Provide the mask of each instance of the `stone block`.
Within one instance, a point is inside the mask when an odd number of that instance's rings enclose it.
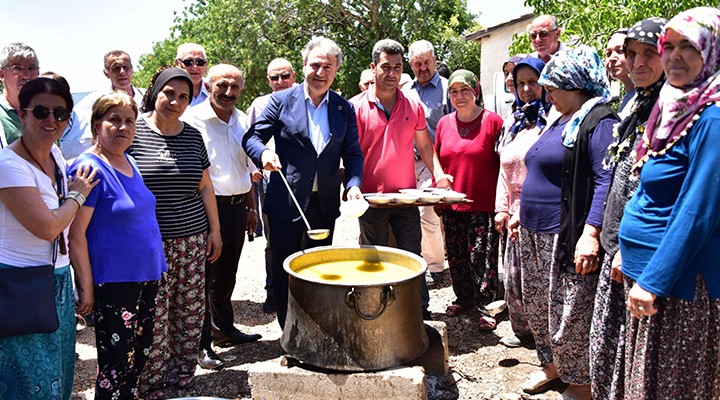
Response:
[[[394,400],[427,400],[427,390],[423,368],[418,366],[394,368],[377,372],[346,373],[311,370],[297,365],[288,367],[281,358],[255,363],[249,368],[249,380],[252,398],[256,400],[326,399],[349,400],[381,399]]]
[[[429,342],[428,350],[419,358],[408,364],[412,366],[422,366],[429,375],[445,376],[449,374],[449,353],[448,346],[447,327],[445,323],[441,321],[425,321],[425,327]]]

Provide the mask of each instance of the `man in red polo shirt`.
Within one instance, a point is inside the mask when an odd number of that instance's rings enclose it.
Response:
[[[356,111],[360,146],[364,156],[363,182],[361,188],[363,193],[381,192],[392,193],[404,188],[416,188],[414,144],[427,167],[432,173],[437,186],[446,188],[452,181],[452,176],[444,174],[428,134],[424,111],[417,99],[406,97],[398,87],[403,70],[404,46],[393,40],[385,39],[376,43],[373,49],[371,68],[375,75],[375,84],[366,91],[351,99]],[[421,231],[419,214],[416,208],[371,208],[359,219],[363,244],[388,245],[389,234],[388,225],[392,228],[398,247],[421,256]],[[424,318],[430,317],[427,307],[429,299],[427,288],[423,279],[423,300]]]

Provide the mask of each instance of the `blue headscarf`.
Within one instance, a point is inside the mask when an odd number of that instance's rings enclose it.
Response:
[[[544,86],[550,86],[569,91],[576,90],[584,90],[591,94],[591,99],[585,102],[579,110],[574,113],[563,132],[563,145],[570,148],[574,147],[580,125],[592,108],[599,104],[610,102],[611,98],[606,70],[600,57],[595,50],[587,46],[583,45],[573,49],[567,49],[554,55],[544,68],[538,82]]]
[[[517,74],[521,67],[529,67],[533,69],[539,77],[546,64],[538,58],[533,57],[529,57],[517,62],[512,72],[513,80],[515,87],[515,100],[517,105],[517,109],[514,114],[515,121],[510,128],[510,136],[509,141],[513,140],[516,134],[530,125],[536,124],[542,130],[546,124],[546,115],[550,105],[546,100],[546,92],[543,86],[540,98],[534,100],[528,103],[523,102],[518,95]]]

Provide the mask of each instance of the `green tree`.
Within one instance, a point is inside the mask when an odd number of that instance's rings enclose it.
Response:
[[[168,38],[154,45],[152,53],[143,55],[139,62],[142,68],[133,76],[139,86],[147,86],[154,71],[159,67],[173,62],[178,44],[186,42],[196,42],[205,46],[209,60],[216,62],[228,62],[239,66],[245,74],[246,84],[239,106],[244,110],[255,97],[269,92],[265,77],[267,63],[275,57],[285,57],[293,63],[301,80],[302,73],[299,69],[302,65],[300,50],[312,36],[321,35],[334,39],[345,53],[343,63],[333,87],[349,97],[356,93],[360,72],[369,66],[372,47],[376,41],[385,38],[393,38],[406,46],[415,40],[426,39],[435,44],[438,58],[448,63],[451,68],[463,68],[479,70],[480,52],[478,43],[463,41],[462,36],[477,29],[473,15],[467,12],[466,0],[426,0],[419,2],[412,0],[321,0],[197,0],[176,16],[176,22]]]
[[[536,15],[549,14],[556,16],[564,31],[562,40],[575,40],[593,47],[602,53],[606,41],[612,31],[621,27],[628,27],[643,19],[655,16],[669,19],[681,11],[700,6],[707,6],[709,2],[701,0],[679,0],[673,1],[639,0],[632,1],[622,0],[575,0],[571,1],[549,0],[525,0],[525,5],[533,7]],[[531,44],[526,34],[516,34],[511,49],[512,54],[532,51]]]

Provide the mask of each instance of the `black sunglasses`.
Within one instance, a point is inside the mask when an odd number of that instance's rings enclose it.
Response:
[[[285,74],[277,75],[272,75],[267,77],[271,80],[271,81],[276,82],[281,78],[284,80],[288,80],[291,76],[290,72]]]
[[[199,67],[205,66],[207,64],[207,60],[201,59],[195,59],[187,58],[189,59],[180,60],[186,67],[190,67],[194,65],[196,65]]]
[[[23,110],[27,111],[31,111],[34,117],[40,120],[44,120],[52,113],[57,121],[62,122],[68,120],[70,116],[70,112],[66,109],[61,107],[50,109],[42,105],[38,105],[33,108],[24,108]]]

